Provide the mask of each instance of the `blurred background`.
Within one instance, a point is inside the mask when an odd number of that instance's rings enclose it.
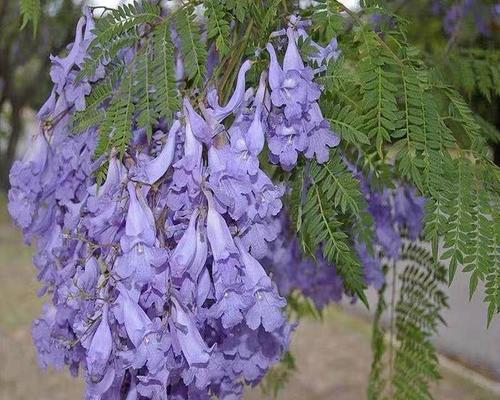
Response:
[[[79,399],[82,394],[82,382],[69,376],[68,371],[43,371],[38,368],[30,331],[31,320],[39,313],[43,299],[36,297],[37,283],[34,269],[31,264],[31,249],[23,243],[20,232],[14,227],[7,212],[8,172],[13,161],[23,153],[29,138],[36,128],[35,113],[50,92],[49,55],[60,53],[73,38],[75,24],[81,13],[82,2],[74,0],[43,0],[42,14],[36,37],[29,26],[20,31],[21,23],[18,0],[0,0],[0,400]],[[346,303],[333,306],[325,313],[323,320],[305,319],[299,326],[293,340],[292,351],[296,357],[296,369],[288,384],[278,395],[278,399],[345,400],[364,399],[371,360],[370,335],[370,312],[360,306]],[[449,290],[450,308],[444,315],[447,325],[435,339],[441,354],[443,380],[433,389],[436,399],[471,400],[500,399],[500,317],[495,319],[487,331],[486,326],[486,311],[480,294],[468,301],[468,276],[460,273]],[[454,3],[429,0],[393,1],[393,8],[410,20],[420,22],[409,26],[409,36],[432,56],[459,41],[482,48],[498,46],[498,27],[493,20],[479,28],[476,16],[482,2],[476,1],[471,10],[472,21],[464,14],[459,32],[450,37],[437,3]],[[465,92],[474,109],[480,112],[486,124],[498,127],[500,119],[498,92],[487,94],[473,88]],[[258,387],[247,393],[247,399],[261,399],[266,398]],[[116,6],[120,1],[108,0],[93,0],[89,5]],[[357,0],[345,0],[345,4],[353,9],[358,5]],[[492,153],[499,146],[492,140]],[[371,301],[375,300],[375,293],[371,293]],[[311,2],[300,0],[304,6]]]

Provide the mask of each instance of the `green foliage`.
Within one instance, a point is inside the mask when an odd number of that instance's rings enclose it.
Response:
[[[466,255],[472,252],[470,246],[470,239],[476,240],[472,236],[474,221],[474,199],[472,193],[473,177],[469,162],[465,158],[460,158],[452,161],[452,173],[447,188],[447,202],[446,207],[448,215],[447,225],[445,229],[444,246],[446,250],[442,255],[442,259],[450,259],[449,266],[449,280],[452,281],[458,265],[464,263],[464,259]]]
[[[188,79],[192,79],[194,85],[201,84],[203,80],[205,63],[207,53],[205,44],[201,41],[199,28],[195,20],[194,10],[191,8],[181,9],[175,14],[175,25],[180,38],[182,54]]]
[[[89,55],[85,60],[78,78],[94,76],[96,70],[100,64],[114,59],[117,55],[119,51],[133,45],[140,40],[141,36],[140,28],[145,25],[152,26],[160,22],[160,7],[154,3],[145,1],[120,6],[116,10],[112,10],[97,20],[95,30],[96,38],[91,42]]]
[[[96,24],[95,32],[96,36],[90,45],[89,56],[84,62],[78,78],[94,76],[97,69],[102,63],[108,63],[106,77],[94,85],[91,93],[87,99],[87,106],[85,110],[76,114],[74,130],[78,131],[93,126],[99,126],[99,137],[95,152],[96,158],[114,150],[123,156],[129,143],[132,129],[132,115],[137,115],[137,125],[146,128],[148,137],[151,138],[153,125],[159,116],[170,118],[174,110],[178,107],[172,63],[172,45],[169,40],[168,23],[160,15],[160,7],[155,3],[144,2],[124,5],[100,18]],[[142,45],[129,66],[125,67],[117,57],[119,51],[142,41]],[[145,24],[151,33],[144,39],[142,32]]]
[[[215,39],[216,47],[221,56],[225,56],[229,51],[229,38],[230,30],[229,23],[225,14],[226,12],[221,2],[216,0],[210,0],[206,2],[205,8],[206,6],[205,14],[208,22],[207,27],[207,34],[209,39]]]
[[[372,341],[374,356],[367,395],[370,400],[386,399],[397,400],[432,399],[429,389],[430,383],[440,378],[436,352],[431,340],[443,320],[441,314],[442,310],[447,307],[447,299],[443,290],[446,282],[444,266],[436,263],[432,255],[424,248],[412,243],[403,245],[402,258],[404,265],[400,266],[398,274],[396,265],[392,265],[391,300],[388,306],[384,296],[386,291],[384,286],[379,293],[379,300],[374,322],[374,335]],[[391,315],[387,328],[383,328],[382,315],[387,309]],[[396,288],[399,287],[399,298],[395,302]],[[389,337],[385,340],[386,332]]]
[[[301,168],[296,168],[290,178],[291,190],[288,201],[289,213],[295,232],[300,232],[302,227],[303,213],[303,206],[306,199],[308,186],[307,178],[309,171],[309,164],[307,164],[307,168],[299,164]]]
[[[500,215],[499,217],[500,204],[497,199],[493,204],[493,223],[491,224],[493,231],[492,240],[487,243],[491,243],[491,247],[492,252],[490,256],[494,261],[489,260],[489,265],[486,277],[485,290],[486,296],[485,301],[489,303],[488,310],[488,325],[490,324],[494,314],[500,313]],[[491,233],[485,230],[485,234]]]
[[[41,7],[40,0],[20,0],[20,8],[22,20],[21,29],[24,29],[28,23],[31,23],[33,27],[33,31],[34,35],[36,34],[38,27],[39,20],[41,15]]]
[[[153,116],[163,116],[170,120],[174,112],[178,110],[180,106],[180,102],[176,87],[176,80],[174,70],[174,50],[170,35],[169,25],[165,23],[156,28],[153,32],[153,39],[154,56],[151,65],[151,82],[146,87],[155,87],[155,92],[153,96],[152,112]]]
[[[312,164],[308,175],[311,183],[302,211],[302,232],[300,232],[304,251],[314,257],[316,249],[320,249],[327,260],[336,265],[338,271],[344,279],[344,284],[347,290],[355,294],[366,304],[366,298],[364,292],[365,287],[362,268],[358,259],[354,252],[352,240],[348,236],[347,226],[339,221],[339,213],[351,212],[353,219],[359,210],[363,210],[364,202],[356,181],[350,173],[346,172],[342,162],[336,154],[332,154],[330,161],[323,165]]]
[[[328,119],[332,125],[332,127],[340,136],[344,140],[354,145],[365,144],[369,144],[370,142],[367,135],[363,131],[361,126],[359,126],[357,118],[358,115],[356,111],[352,109],[350,105],[348,103],[342,107],[339,105],[335,105],[329,114]]]
[[[132,120],[131,118],[133,110],[132,97],[132,82],[130,76],[125,76],[122,80],[119,88],[116,94],[111,101],[109,106],[106,111],[105,117],[100,127],[98,142],[95,151],[95,156],[98,157],[104,154],[108,148],[117,151],[122,157],[131,137],[132,125]]]
[[[457,88],[463,89],[469,95],[478,92],[491,102],[492,97],[500,95],[500,50],[476,48],[458,48],[450,53],[443,67],[443,75]]]
[[[340,13],[341,9],[339,5],[336,1],[326,0],[319,0],[313,17],[315,28],[322,31],[326,37],[332,37],[336,35],[341,31],[345,24],[345,19]]]
[[[359,77],[362,83],[361,89],[362,97],[362,104],[364,119],[363,128],[367,133],[369,137],[375,139],[376,147],[378,152],[382,157],[383,151],[382,149],[384,142],[390,142],[391,138],[391,133],[396,130],[399,119],[397,107],[396,96],[398,89],[395,83],[396,73],[390,70],[397,64],[387,51],[379,42],[379,36],[374,32],[370,30],[367,26],[362,26],[355,37],[355,40],[360,43]]]
[[[243,22],[248,11],[249,3],[250,5],[251,0],[224,0],[225,5],[227,9],[231,11],[238,21]]]
[[[471,273],[471,294],[479,281],[483,280],[491,286],[494,279],[486,278],[484,254],[488,251],[476,245],[478,232],[492,230],[487,225],[494,223],[496,217],[489,213],[478,213],[475,195],[486,190],[491,205],[499,197],[498,184],[485,185],[483,177],[490,174],[498,183],[498,170],[489,159],[486,140],[498,141],[498,131],[473,111],[461,95],[423,62],[423,55],[414,47],[408,44],[403,23],[399,28],[385,31],[381,36],[355,14],[351,14],[355,28],[345,36],[344,41],[353,45],[346,45],[343,57],[333,66],[329,66],[322,80],[326,90],[322,100],[322,107],[333,127],[343,139],[343,149],[350,158],[361,160],[361,164],[375,178],[384,174],[382,167],[394,161],[395,169],[388,181],[402,178],[412,183],[427,198],[425,222],[425,237],[432,245],[434,256],[450,261],[449,276],[451,282],[458,265]],[[487,299],[490,309],[495,309],[491,294]],[[439,255],[439,244],[443,240],[444,253]],[[499,257],[493,252],[489,252],[489,261]],[[341,203],[336,203],[335,212],[342,212]],[[496,66],[491,68],[491,82],[496,82],[493,78]],[[491,85],[490,96],[495,91]]]
[[[99,126],[102,122],[106,113],[102,107],[104,102],[112,97],[115,89],[124,73],[125,67],[121,64],[119,64],[102,80],[93,86],[91,94],[86,99],[86,109],[75,114],[73,122],[73,130],[76,132],[80,132],[92,126]]]

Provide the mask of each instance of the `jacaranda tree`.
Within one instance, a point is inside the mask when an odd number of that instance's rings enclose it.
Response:
[[[284,0],[189,0],[174,2],[143,1],[110,10],[101,7],[86,8],[76,27],[75,40],[64,55],[51,57],[52,92],[38,114],[39,128],[23,160],[15,163],[10,173],[9,210],[28,242],[36,242],[35,264],[43,293],[52,297],[32,326],[41,365],[68,366],[73,374],[83,372],[87,399],[240,399],[245,384],[256,385],[267,375],[263,387],[275,393],[294,366],[293,356],[287,351],[295,320],[306,314],[318,314],[328,304],[346,297],[366,303],[365,289],[371,285],[380,291],[373,330],[373,359],[368,399],[430,399],[429,383],[439,378],[437,355],[430,338],[442,322],[441,311],[447,306],[446,287],[459,267],[470,275],[470,296],[480,281],[486,285],[485,310],[489,322],[500,310],[499,170],[492,160],[488,141],[497,142],[500,134],[461,95],[477,91],[490,100],[500,92],[497,49],[456,47],[461,26],[472,15],[482,36],[495,21],[499,10],[480,1],[426,2],[436,19],[444,18],[443,37],[449,38],[440,54],[414,45],[408,22],[392,11],[402,7],[394,2],[366,1],[355,11],[334,0],[303,2]],[[25,21],[38,21],[38,0],[21,0]],[[392,307],[389,327],[381,324],[381,314]],[[389,286],[394,300],[386,302],[385,292]],[[463,78],[465,67],[477,72]]]

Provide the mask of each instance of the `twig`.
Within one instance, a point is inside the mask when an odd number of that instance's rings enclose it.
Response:
[[[392,272],[391,295],[390,323],[390,333],[389,356],[389,381],[392,381],[393,377],[394,365],[394,338],[395,324],[395,320],[394,316],[395,312],[396,283],[396,263],[397,262],[393,261],[392,266]],[[390,384],[391,392],[390,398],[394,397],[393,396],[392,391],[393,386],[392,383]]]

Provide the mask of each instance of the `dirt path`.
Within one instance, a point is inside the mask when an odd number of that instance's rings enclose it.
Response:
[[[0,400],[74,400],[82,398],[82,381],[70,378],[68,372],[43,371],[38,368],[30,334],[30,322],[40,311],[41,301],[35,294],[37,286],[29,248],[23,246],[19,233],[9,223],[0,197]],[[292,348],[297,360],[297,370],[284,390],[278,395],[279,400],[361,400],[365,398],[368,371],[371,361],[369,323],[333,307],[326,315],[324,321],[304,320],[294,335]],[[436,400],[494,400],[499,398],[443,370],[444,379],[434,390]],[[257,400],[265,398],[258,387],[247,392],[245,400]]]

